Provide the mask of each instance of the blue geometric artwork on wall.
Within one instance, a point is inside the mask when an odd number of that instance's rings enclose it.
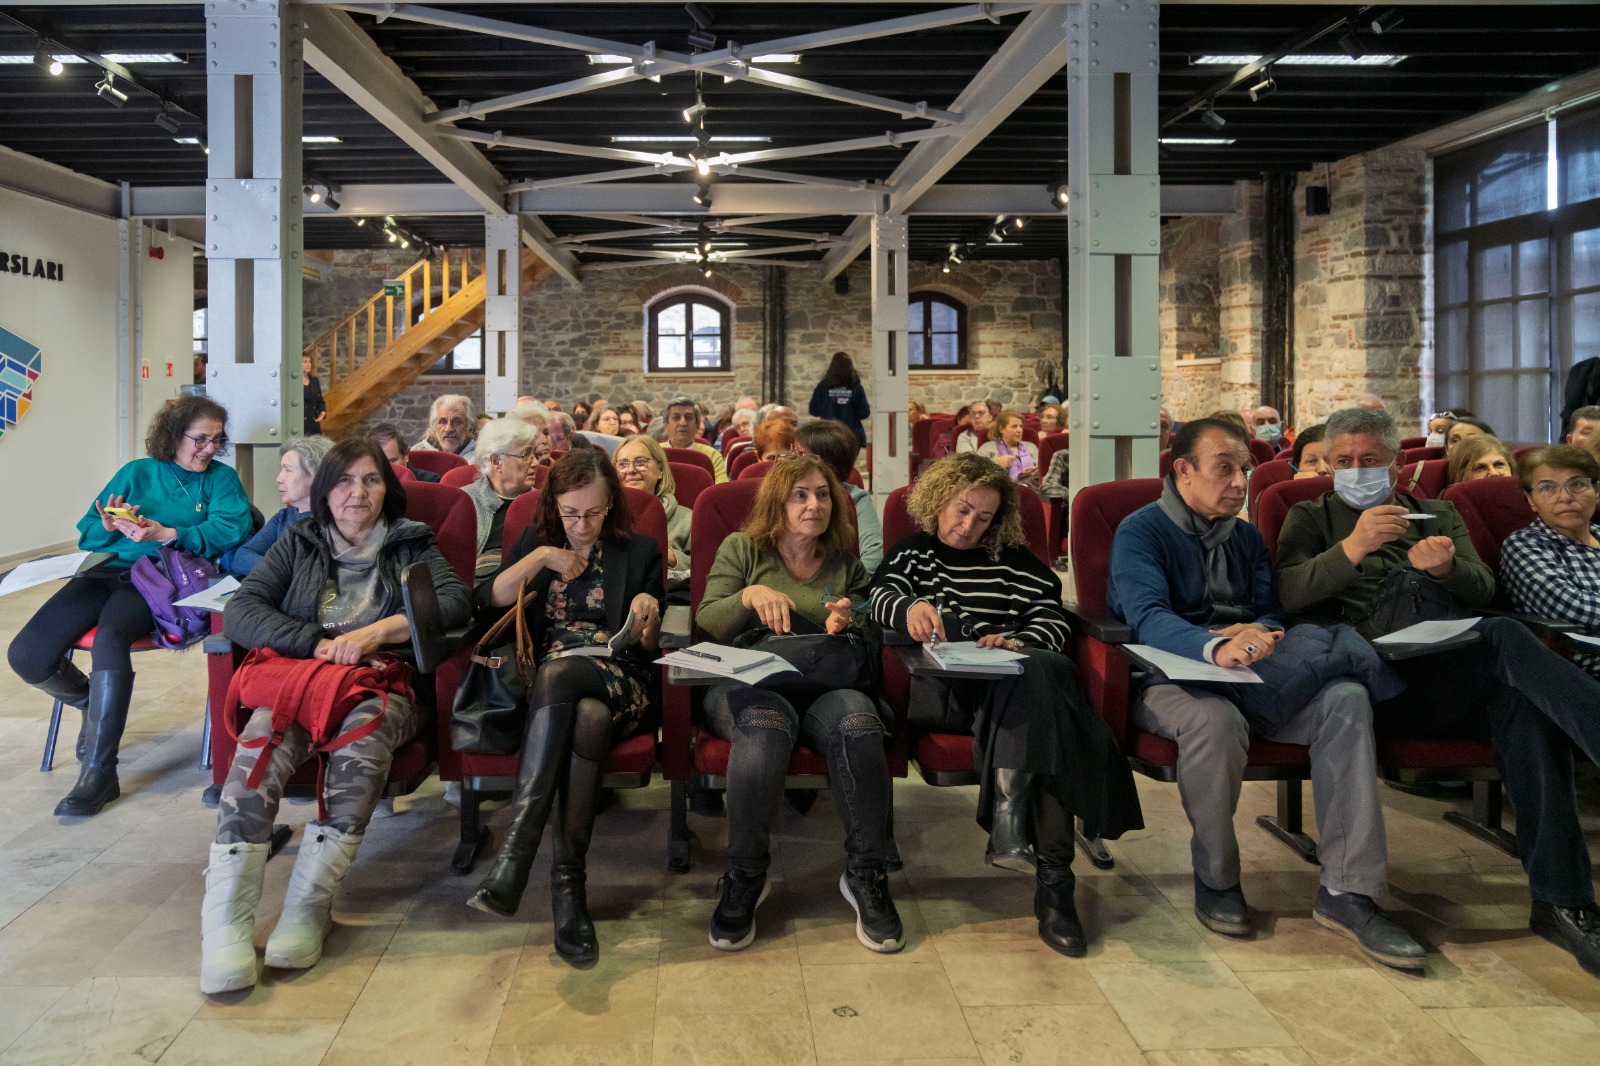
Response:
[[[42,373],[42,355],[40,347],[0,327],[0,437],[17,424],[26,413],[33,402],[32,389]]]

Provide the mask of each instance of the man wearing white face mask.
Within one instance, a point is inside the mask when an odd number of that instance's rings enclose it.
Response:
[[[1264,405],[1255,409],[1252,414],[1252,431],[1255,438],[1279,450],[1283,448],[1283,430],[1280,413],[1273,407]]]
[[[1405,697],[1374,706],[1375,722],[1417,737],[1481,737],[1492,741],[1517,815],[1516,837],[1533,899],[1530,929],[1573,954],[1585,970],[1600,977],[1600,909],[1596,909],[1589,855],[1579,822],[1573,778],[1573,744],[1592,760],[1600,756],[1600,683],[1580,668],[1545,647],[1525,626],[1511,618],[1495,617],[1478,622],[1476,643],[1391,664],[1409,687]],[[1279,539],[1278,592],[1290,616],[1316,622],[1356,622],[1370,614],[1390,573],[1407,566],[1425,575],[1418,593],[1430,593],[1426,581],[1434,582],[1463,615],[1486,606],[1494,596],[1494,579],[1473,548],[1461,518],[1451,503],[1397,494],[1399,433],[1385,412],[1353,409],[1335,413],[1327,422],[1328,460],[1334,471],[1334,492],[1296,505],[1286,519]]]

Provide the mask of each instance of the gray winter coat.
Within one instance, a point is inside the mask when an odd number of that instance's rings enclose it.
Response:
[[[317,623],[318,603],[323,589],[335,568],[326,533],[313,518],[292,525],[243,580],[240,589],[229,599],[224,612],[224,634],[234,643],[247,648],[269,648],[288,657],[311,658],[318,642],[328,636]],[[386,595],[383,617],[399,613],[403,608],[400,578],[405,567],[415,562],[425,562],[432,573],[446,629],[465,628],[472,616],[471,593],[438,550],[432,530],[424,524],[399,518],[391,523],[377,561]]]

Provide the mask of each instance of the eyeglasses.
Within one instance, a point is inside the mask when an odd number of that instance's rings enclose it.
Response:
[[[559,512],[560,519],[564,522],[581,522],[586,523],[601,520],[608,514],[611,508],[608,506],[601,509],[578,513],[569,512],[564,510]]]
[[[1590,477],[1573,477],[1562,485],[1552,482],[1540,482],[1533,487],[1533,493],[1543,500],[1553,500],[1564,492],[1569,498],[1577,499],[1596,490],[1595,482]]]
[[[537,453],[531,449],[518,452],[501,453],[503,458],[514,459],[518,460],[524,463],[529,463],[535,460]]]
[[[616,461],[614,465],[618,473],[630,470],[646,472],[655,464],[653,458],[646,456],[633,459]]]
[[[219,450],[227,447],[229,440],[225,433],[215,436],[182,434],[194,444],[197,450],[202,450],[208,447],[214,446]]]

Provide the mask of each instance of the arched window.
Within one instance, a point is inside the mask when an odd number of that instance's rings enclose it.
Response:
[[[937,292],[921,292],[910,294],[908,310],[908,367],[912,369],[967,369],[969,365],[966,335],[967,308],[952,298]]]
[[[707,294],[691,291],[670,293],[649,304],[647,315],[647,373],[731,372],[732,315],[729,305]]]

